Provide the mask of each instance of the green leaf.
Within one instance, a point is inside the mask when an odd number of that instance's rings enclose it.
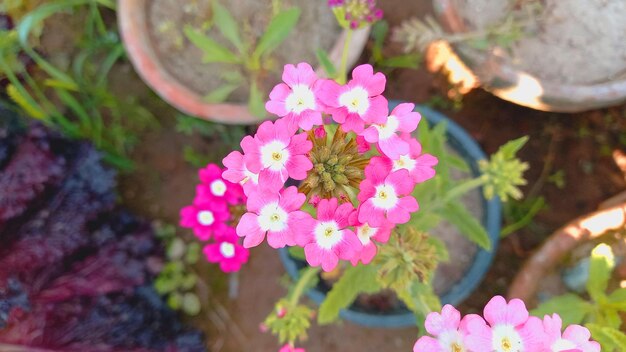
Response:
[[[175,290],[176,288],[174,284],[173,284],[171,280],[164,276],[159,276],[154,282],[154,287],[157,292],[161,295],[164,295],[169,293]]]
[[[203,98],[204,101],[210,103],[220,103],[225,101],[229,97],[231,93],[239,87],[239,84],[224,84],[205,95]]]
[[[174,310],[176,310],[180,309],[183,303],[183,297],[180,293],[176,292],[170,294],[167,299],[167,303],[170,308]]]
[[[288,252],[291,257],[295,259],[302,260],[306,260],[304,250],[302,247],[296,246],[290,246],[292,247],[288,247]]]
[[[440,261],[443,262],[447,262],[450,260],[449,253],[447,249],[446,244],[440,239],[436,237],[430,236],[429,236],[427,241],[435,248]]]
[[[445,155],[444,159],[443,157],[443,162],[452,167],[462,172],[466,173],[470,173],[471,171],[470,167],[469,166],[465,160],[461,158],[454,155]]]
[[[327,52],[323,49],[320,48],[316,50],[316,57],[326,73],[328,77],[333,77],[335,76],[337,71],[334,65],[330,59]]]
[[[626,311],[626,288],[619,288],[614,291],[609,295],[607,300],[609,304],[611,304],[615,309],[623,311]]]
[[[265,104],[260,91],[256,82],[257,81],[253,81],[251,85],[248,106],[250,112],[255,116],[261,118],[266,116]]]
[[[416,316],[416,324],[422,333],[425,333],[424,325],[426,317],[430,312],[441,310],[441,304],[438,296],[434,292],[431,285],[419,282],[415,282],[405,290],[394,290],[398,296]]]
[[[509,141],[503,145],[499,148],[505,157],[510,158],[514,158],[517,152],[525,145],[529,138],[528,136],[524,136],[513,140]]]
[[[245,54],[245,48],[238,29],[240,25],[237,22],[233,17],[230,12],[227,8],[220,4],[219,0],[214,0],[212,4],[213,12],[213,18],[214,22],[220,31],[237,49],[241,54]]]
[[[195,264],[198,260],[200,256],[201,248],[200,244],[196,242],[193,242],[187,245],[187,251],[185,255],[184,261],[189,264]]]
[[[598,324],[594,324],[590,323],[585,325],[590,331],[593,339],[600,343],[603,351],[609,352],[618,351],[618,348],[623,348],[626,344],[626,334],[616,329],[604,326]]]
[[[384,41],[388,33],[389,27],[388,23],[384,20],[375,23],[371,29],[371,35],[374,40],[374,44],[372,50],[372,56],[375,62],[381,62],[384,58],[382,52]]]
[[[387,58],[382,61],[380,65],[391,68],[410,68],[414,69],[418,68],[422,61],[422,54],[406,54],[404,55],[400,55]]]
[[[594,248],[591,254],[589,272],[589,278],[586,285],[588,293],[595,301],[599,301],[600,298],[605,296],[605,292],[612,272],[615,265],[615,258],[610,246],[603,243]]]
[[[184,26],[184,32],[188,39],[204,53],[203,62],[208,63],[228,63],[235,64],[239,62],[239,58],[227,48],[221,45],[201,32],[188,25]]]
[[[318,324],[322,325],[332,323],[338,319],[340,310],[349,306],[360,293],[374,293],[380,290],[380,286],[376,278],[376,270],[374,266],[370,265],[361,265],[354,267],[350,266],[345,271],[339,280],[335,283],[325,299],[319,307]]]
[[[280,45],[285,40],[297,23],[301,13],[300,8],[290,8],[292,9],[283,10],[274,17],[272,19],[254,51],[253,56],[257,58],[270,53]]]
[[[182,300],[182,310],[187,314],[191,316],[195,316],[200,312],[201,308],[200,300],[196,294],[191,292],[184,293]]]
[[[13,84],[9,84],[6,89],[6,92],[10,99],[13,101],[23,109],[25,113],[34,118],[40,120],[47,120],[47,115],[39,105],[33,100],[31,96],[24,91],[22,91],[17,88]]]
[[[483,227],[473,216],[473,215],[466,210],[463,205],[457,202],[451,202],[445,205],[442,215],[448,221],[458,228],[462,235],[486,250],[491,250],[491,242],[486,230]]]
[[[542,303],[535,309],[531,311],[531,314],[542,319],[544,315],[549,315],[557,312],[561,317],[564,326],[574,324],[580,324],[584,322],[587,315],[593,311],[593,305],[574,294],[570,293],[564,295],[552,298]]]

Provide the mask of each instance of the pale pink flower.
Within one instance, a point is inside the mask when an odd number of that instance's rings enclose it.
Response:
[[[601,347],[599,343],[594,341],[590,341],[591,335],[588,329],[579,325],[571,325],[567,327],[563,333],[561,333],[562,325],[562,320],[558,314],[553,314],[552,316],[546,315],[544,316],[543,323],[544,330],[546,334],[545,345],[545,351],[556,352],[574,351],[585,352],[601,352]]]
[[[345,85],[340,85],[334,81],[330,80],[324,80],[318,92],[318,96],[322,102],[326,105],[328,113],[332,114],[333,119],[338,123],[341,124],[344,131],[353,131],[359,134],[363,131],[365,124],[381,124],[385,122],[388,111],[388,101],[381,95],[384,90],[386,82],[386,76],[379,72],[374,75],[372,65],[364,64],[356,67],[352,73],[352,79]]]
[[[438,164],[438,159],[430,154],[422,154],[422,147],[420,143],[408,133],[401,134],[401,138],[409,144],[409,152],[404,154],[399,155],[396,159],[392,160],[392,171],[403,169],[408,170],[413,180],[416,184],[421,183],[435,176],[436,172],[433,167]]]
[[[530,317],[523,301],[513,298],[508,304],[502,296],[494,296],[484,308],[484,320],[476,315],[474,319],[469,319],[467,325],[468,335],[466,339],[467,345],[472,352],[509,352],[513,351],[520,352],[530,352],[541,351],[545,338],[542,321],[535,317]]]
[[[259,173],[259,187],[274,190],[280,189],[288,178],[299,180],[305,179],[308,171],[314,166],[306,155],[312,149],[312,142],[307,139],[306,133],[294,134],[296,130],[289,127],[284,119],[279,119],[274,123],[267,121],[260,125],[254,139],[244,138],[241,143],[247,168],[254,173]]]
[[[275,86],[270,93],[270,99],[265,106],[267,111],[275,114],[280,117],[284,117],[288,125],[298,126],[304,130],[310,130],[313,126],[322,124],[322,117],[320,104],[316,95],[316,83],[318,78],[310,65],[303,62],[295,66],[291,64],[285,65],[282,77],[283,82]]]
[[[302,222],[312,221],[311,216],[304,212],[299,210],[302,205],[306,200],[306,196],[298,191],[295,186],[291,186],[280,191],[280,193],[262,189],[249,195],[247,203],[247,208],[248,212],[243,215],[237,226],[236,231],[239,236],[244,238],[244,247],[249,248],[259,245],[267,235],[268,244],[274,248],[281,248],[287,245],[291,246],[295,244],[294,232],[299,230]]]
[[[192,205],[182,208],[180,212],[180,227],[192,228],[194,233],[200,240],[204,241],[208,240],[215,234],[225,231],[226,226],[225,221],[229,220],[230,216],[229,210],[225,202],[221,201],[213,201],[207,202],[197,198]]]
[[[365,179],[361,182],[358,197],[361,204],[358,210],[358,220],[362,223],[367,223],[373,227],[380,227],[387,220],[392,223],[397,224],[405,223],[409,221],[411,213],[417,211],[419,207],[415,198],[410,195],[414,188],[414,184],[407,170],[400,170],[392,172],[389,164],[381,161],[377,158],[373,158],[365,170]]]
[[[305,352],[307,351],[303,348],[296,348],[293,346],[289,344],[285,344],[278,352]]]
[[[208,244],[204,247],[203,252],[208,262],[215,263],[219,263],[220,268],[223,272],[227,273],[239,271],[242,265],[248,261],[249,255],[249,250],[238,244],[238,237],[232,227],[227,227],[224,231],[215,235],[215,243]]]
[[[462,319],[459,311],[450,305],[445,305],[442,309],[441,313],[432,312],[427,315],[425,322],[426,331],[434,337],[424,336],[417,340],[413,349],[414,352],[463,352],[468,350],[465,340],[467,335],[466,327],[467,321],[474,316],[468,316]]]
[[[304,247],[305,256],[310,266],[318,266],[321,264],[323,271],[332,271],[337,265],[339,259],[350,260],[361,249],[361,244],[356,235],[352,230],[348,229],[349,223],[349,216],[354,210],[353,206],[349,203],[345,203],[338,206],[338,201],[335,197],[330,199],[322,199],[317,206],[317,219],[305,226],[299,227],[296,236],[296,241],[299,246]]]
[[[362,247],[350,260],[353,265],[357,265],[360,260],[364,264],[369,264],[375,256],[377,252],[377,247],[374,241],[381,243],[387,243],[394,225],[386,220],[380,227],[372,227],[366,223],[360,223],[358,220],[358,212],[353,212],[349,217],[349,222],[351,226],[353,226],[358,239],[361,243]]]
[[[363,131],[362,136],[370,143],[377,143],[381,151],[387,156],[392,159],[398,159],[400,155],[409,153],[409,144],[398,135],[399,132],[410,133],[416,129],[421,117],[419,113],[413,111],[415,105],[411,103],[403,103],[395,107],[384,123],[380,124],[374,124]]]
[[[233,151],[224,158],[222,162],[226,169],[222,172],[222,177],[226,180],[233,183],[237,183],[243,186],[243,190],[246,195],[248,195],[254,190],[258,188],[258,181],[259,175],[250,171],[245,164],[244,155],[237,151]],[[244,139],[248,138],[252,139],[253,137],[247,135]]]
[[[244,195],[241,185],[224,180],[222,177],[223,170],[215,164],[209,164],[204,168],[199,170],[199,178],[202,183],[197,186],[196,191],[198,197],[208,201],[215,199],[218,200],[223,200],[230,204],[239,204],[243,202]]]

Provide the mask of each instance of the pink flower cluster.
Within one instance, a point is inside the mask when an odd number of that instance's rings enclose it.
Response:
[[[370,23],[370,24],[383,18],[383,10],[376,6],[376,0],[328,0],[328,6],[332,8],[343,7],[345,12],[345,20],[349,22],[351,29],[357,29],[363,24]]]
[[[221,270],[225,272],[234,272],[240,270],[242,265],[248,261],[249,251],[240,244],[234,228],[228,225],[234,220],[231,208],[240,207],[247,201],[241,185],[225,180],[222,176],[223,170],[215,164],[209,164],[206,168],[199,170],[199,178],[201,182],[196,188],[196,195],[192,204],[181,209],[180,216],[180,226],[193,229],[195,236],[202,241],[214,240],[213,242],[206,244],[203,251],[207,260],[213,263],[219,263]]]
[[[319,79],[308,63],[285,65],[282,82],[272,90],[265,109],[281,118],[273,122],[267,121],[261,124],[254,136],[245,136],[241,142],[243,153],[234,150],[223,161],[226,168],[222,178],[233,183],[241,184],[247,197],[247,209],[236,229],[237,234],[244,238],[244,248],[257,247],[266,237],[270,247],[303,246],[308,263],[328,271],[333,270],[340,259],[368,263],[377,252],[373,241],[386,242],[393,226],[409,221],[411,213],[418,210],[418,203],[411,194],[416,184],[433,177],[437,159],[431,155],[422,154],[420,143],[410,135],[416,128],[420,119],[412,104],[400,104],[389,114],[387,99],[382,96],[387,78],[381,73],[374,73],[371,65],[362,65],[355,68],[350,81],[343,86],[331,80]],[[313,145],[306,132],[312,130],[317,138],[325,138],[333,122],[357,141],[359,154],[373,155],[364,171],[365,179],[360,182],[354,199],[321,199],[316,195],[309,199],[294,186],[288,186],[287,180],[304,180],[310,172],[315,171],[311,156]],[[303,209],[309,203],[315,205],[313,215]]]
[[[494,296],[484,308],[483,317],[472,313],[462,318],[460,312],[450,305],[445,305],[440,313],[434,312],[427,316],[425,324],[426,331],[433,336],[422,336],[414,345],[413,352],[514,352],[599,352],[601,348],[599,343],[590,340],[591,335],[588,329],[579,325],[573,325],[567,326],[562,333],[562,322],[559,314],[547,315],[542,319],[530,316],[523,301],[516,299],[507,302],[502,296]]]

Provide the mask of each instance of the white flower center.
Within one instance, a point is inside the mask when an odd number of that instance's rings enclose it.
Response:
[[[369,226],[368,224],[363,224],[357,228],[357,235],[359,239],[364,246],[370,243],[371,242],[371,238],[377,233],[378,229],[379,228],[374,228]]]
[[[215,221],[214,215],[211,211],[207,210],[202,210],[204,211],[200,211],[197,215],[197,220],[200,224],[204,226],[208,226],[212,225]]]
[[[279,206],[277,202],[273,202],[266,205],[260,210],[258,218],[258,222],[260,227],[263,231],[279,232],[283,230],[287,227],[288,213],[283,209]]]
[[[334,221],[328,221],[326,222],[319,222],[314,229],[314,233],[317,244],[322,248],[328,250],[332,249],[337,243],[341,241],[342,237],[342,231],[340,231],[336,222]]]
[[[224,195],[227,189],[226,185],[223,181],[218,179],[218,180],[213,181],[210,185],[210,189],[212,194],[216,196],[220,197]]]
[[[259,175],[251,172],[248,168],[244,166],[244,171],[243,169],[244,177],[240,182],[240,185],[244,185],[246,182],[251,181],[256,185],[258,182]]]
[[[409,171],[413,170],[415,167],[417,162],[413,159],[407,154],[405,155],[401,155],[399,159],[393,161],[393,167],[392,171],[396,171],[401,169],[405,169]]]
[[[394,208],[398,202],[398,197],[394,188],[389,185],[384,184],[376,186],[376,191],[372,201],[375,207],[380,208],[387,210]]]
[[[556,340],[550,347],[551,347],[551,351],[556,352],[564,351],[574,349],[577,347],[576,344],[568,340],[560,338],[560,339]]]
[[[512,325],[497,325],[492,331],[492,345],[493,351],[498,352],[523,352],[523,345],[522,338]]]
[[[232,244],[228,242],[222,242],[219,248],[220,252],[224,258],[232,258],[235,254],[235,246]]]
[[[262,146],[260,150],[261,154],[261,158],[262,164],[264,168],[268,168],[273,171],[278,171],[282,170],[285,166],[289,158],[289,151],[285,148],[287,147],[282,141],[275,140]]]
[[[369,93],[362,87],[358,86],[353,88],[350,90],[345,92],[339,96],[339,103],[343,106],[345,106],[350,113],[356,113],[362,115],[366,113],[370,105],[369,99]]]
[[[454,330],[445,331],[438,336],[438,341],[444,352],[466,352],[467,350],[464,344],[463,339],[461,335],[458,331]]]
[[[292,89],[292,93],[286,98],[285,105],[287,110],[291,112],[300,113],[306,110],[314,110],[316,107],[315,100],[315,96],[313,92],[308,85],[295,85]]]
[[[378,125],[374,125],[377,130],[378,130],[379,134],[379,140],[385,140],[389,138],[397,132],[399,125],[399,121],[397,117],[391,115],[387,117],[387,121],[383,124]]]

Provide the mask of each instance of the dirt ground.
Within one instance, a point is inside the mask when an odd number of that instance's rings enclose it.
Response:
[[[507,286],[521,264],[547,235],[567,221],[596,208],[600,202],[624,190],[626,183],[610,154],[613,149],[626,149],[626,106],[575,114],[560,114],[535,111],[503,101],[481,90],[474,90],[463,98],[461,108],[455,111],[448,107],[436,107],[466,128],[489,154],[511,138],[528,135],[531,139],[519,156],[530,164],[526,193],[535,187],[537,195],[545,197],[548,207],[539,213],[531,225],[502,240],[495,261],[481,286],[461,307],[464,313],[477,312],[493,294],[506,294]],[[144,136],[134,156],[138,166],[136,172],[120,177],[122,201],[129,207],[143,216],[177,222],[179,209],[191,201],[196,183],[196,170],[183,160],[183,147],[188,144],[200,146],[215,142],[185,136],[173,131],[175,111],[155,101],[140,81],[122,67],[123,87],[145,95],[144,99],[153,111],[158,111],[163,127]],[[265,245],[252,250],[251,260],[239,274],[239,296],[233,300],[226,298],[224,275],[214,269],[208,272],[207,281],[213,283],[207,310],[194,323],[207,332],[209,349],[214,352],[277,351],[277,342],[273,336],[260,333],[258,326],[286,290],[279,282],[284,272],[276,252]],[[346,323],[323,327],[313,326],[308,341],[302,345],[310,352],[327,351],[410,351],[417,335],[415,328],[389,330],[365,328]],[[387,97],[420,103],[434,103],[436,97],[445,94],[447,88],[440,77],[420,69],[393,71],[388,79]],[[410,15],[421,15],[430,12],[429,1],[415,1],[408,5],[403,0],[381,1],[388,20],[393,24]]]

